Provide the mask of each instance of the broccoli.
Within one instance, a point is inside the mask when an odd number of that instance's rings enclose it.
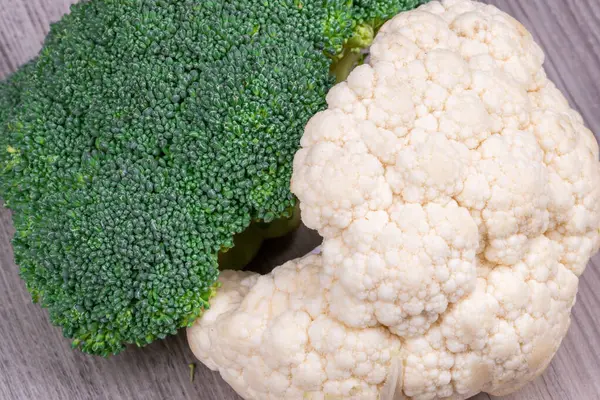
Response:
[[[349,65],[360,61],[359,52],[383,21],[402,10],[417,6],[421,0],[94,0],[73,6],[70,13],[52,27],[39,56],[1,86],[0,103],[0,194],[13,212],[15,259],[32,298],[48,309],[51,321],[84,352],[105,356],[120,352],[128,343],[142,346],[191,324],[207,307],[216,288],[219,268],[240,267],[253,256],[263,238],[281,234],[298,224],[296,200],[289,190],[293,156],[308,118],[325,107],[325,96],[336,80],[328,70],[345,75]]]

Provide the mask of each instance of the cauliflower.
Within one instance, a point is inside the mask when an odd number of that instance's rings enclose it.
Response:
[[[600,168],[596,139],[543,71],[543,52],[520,23],[494,7],[467,0],[448,0],[429,3],[414,11],[399,14],[381,28],[371,47],[369,59],[327,94],[328,109],[309,120],[293,165],[292,190],[300,200],[303,222],[324,236],[322,251],[286,263],[263,277],[249,272],[223,272],[222,286],[205,315],[187,331],[192,352],[211,369],[217,370],[245,399],[465,399],[481,391],[500,396],[515,391],[544,371],[568,330],[579,279],[589,258],[600,246]]]

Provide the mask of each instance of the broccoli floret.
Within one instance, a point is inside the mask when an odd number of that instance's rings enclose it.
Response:
[[[24,65],[7,79],[3,81],[0,81],[0,135],[3,127],[11,114],[15,112],[21,100],[21,95],[25,89],[28,77],[29,77],[34,65],[34,61]]]
[[[418,5],[419,0],[324,0],[94,0],[73,6],[70,14],[53,26],[37,59],[13,76],[0,91],[0,144],[0,194],[12,210],[16,232],[13,242],[16,261],[32,298],[49,309],[50,318],[81,351],[105,356],[121,351],[126,344],[145,345],[192,323],[209,305],[221,263],[241,264],[229,251],[236,241],[248,246],[241,257],[251,257],[260,240],[243,238],[245,229],[259,230],[261,239],[288,229],[297,203],[289,188],[293,156],[308,118],[325,107],[325,95],[336,79],[328,73],[333,62],[366,43],[350,39],[369,27],[374,30],[395,13]]]

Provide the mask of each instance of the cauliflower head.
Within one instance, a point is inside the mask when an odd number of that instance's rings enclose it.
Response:
[[[328,109],[315,115],[308,123],[295,159],[291,188],[300,200],[303,222],[324,236],[322,251],[284,264],[265,277],[250,272],[226,272],[221,275],[222,286],[208,311],[187,333],[194,354],[233,386],[245,399],[465,399],[481,391],[497,395],[511,393],[543,372],[568,329],[580,275],[600,244],[600,167],[596,139],[543,70],[544,53],[521,24],[495,7],[468,0],[433,1],[414,11],[399,14],[380,28],[366,61],[327,94]]]

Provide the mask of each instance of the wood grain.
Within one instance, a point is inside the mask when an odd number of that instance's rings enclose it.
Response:
[[[111,359],[94,358],[72,350],[57,328],[50,326],[45,311],[34,305],[19,278],[9,241],[13,233],[9,211],[0,207],[0,339],[0,399],[15,400],[40,399],[133,399],[156,400],[171,399],[230,400],[239,399],[218,375],[199,364],[193,384],[189,380],[188,362],[196,362],[188,349],[183,333],[140,349],[134,347]],[[579,110],[592,131],[600,134],[600,4],[599,0],[488,0],[521,21],[534,35],[546,52],[547,58],[545,66],[549,76],[566,95],[572,106]],[[595,256],[580,281],[578,301],[574,308],[571,328],[557,355],[543,376],[516,393],[504,398],[514,400],[600,400],[600,256]],[[41,46],[50,23],[63,15],[74,0],[0,0],[0,77],[6,76],[18,66],[34,56]],[[303,227],[296,234],[267,243],[253,264],[253,269],[265,271],[285,260],[304,254],[320,242],[319,236]],[[491,399],[487,394],[480,394],[475,400]]]

